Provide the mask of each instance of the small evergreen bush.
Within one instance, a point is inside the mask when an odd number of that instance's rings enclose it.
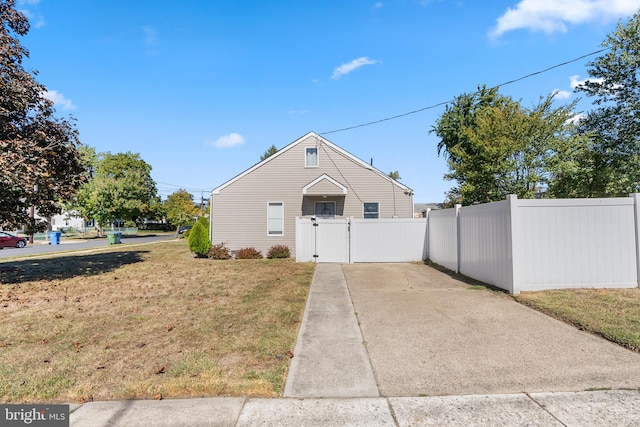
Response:
[[[211,247],[211,241],[209,240],[207,228],[199,221],[198,221],[191,230],[189,234],[188,241],[188,245],[191,252],[195,253],[197,257],[202,258],[207,257],[209,251]]]
[[[284,245],[273,245],[269,250],[267,256],[267,258],[271,259],[282,258],[289,258],[290,256],[290,252],[288,246]]]
[[[208,258],[216,260],[227,260],[231,258],[231,253],[224,243],[212,245],[207,254]]]
[[[207,230],[208,230],[210,226],[210,222],[208,218],[203,216],[198,218],[197,222],[199,222],[204,226],[205,226]]]
[[[248,248],[243,248],[237,251],[235,257],[237,259],[262,259],[263,257],[261,251],[256,250],[254,247],[246,247]]]

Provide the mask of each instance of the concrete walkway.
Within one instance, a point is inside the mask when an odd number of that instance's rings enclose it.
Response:
[[[439,272],[418,264],[347,265],[319,264],[316,270],[285,389],[285,399],[220,398],[150,401],[94,402],[72,407],[71,426],[488,426],[640,426],[640,355],[580,331],[521,306],[510,299],[484,290],[475,290]],[[588,387],[626,387],[630,389],[587,391]],[[537,358],[544,360],[534,370],[526,367]],[[536,370],[557,363],[561,368],[548,367],[536,378]],[[508,337],[511,329],[520,337],[512,343]],[[585,377],[575,377],[582,367],[590,373]],[[572,358],[575,366],[564,374]],[[555,372],[547,383],[543,380],[550,372]],[[551,347],[544,345],[543,340],[553,341]],[[518,315],[527,318],[518,323]]]
[[[284,392],[284,397],[316,397],[331,398],[378,397],[379,394],[373,372],[341,267],[337,264],[321,264],[316,269],[299,333]]]

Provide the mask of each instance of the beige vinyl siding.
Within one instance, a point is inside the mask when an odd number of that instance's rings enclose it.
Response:
[[[323,143],[318,148],[318,168],[305,168],[305,148],[317,146],[317,139],[312,135],[279,154],[269,159],[250,172],[229,183],[212,196],[212,243],[224,242],[233,250],[251,246],[255,247],[265,255],[270,247],[277,244],[286,244],[295,254],[295,216],[314,216],[314,202],[336,201],[336,218],[348,217],[363,218],[363,201],[379,201],[380,218],[403,217],[413,217],[413,198],[377,171],[367,168],[336,150],[329,144]],[[325,198],[317,193],[314,185],[314,195],[303,196],[302,188],[325,173],[348,189],[345,196],[329,195]],[[267,202],[284,202],[284,234],[280,236],[267,236]],[[339,190],[326,179],[316,184],[334,195]]]

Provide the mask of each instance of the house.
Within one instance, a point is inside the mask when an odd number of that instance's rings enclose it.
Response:
[[[310,132],[223,184],[212,190],[210,208],[210,239],[215,244],[224,243],[232,250],[253,246],[265,255],[273,245],[286,245],[295,257],[295,217],[346,218],[411,218],[413,214],[413,191],[408,187],[392,179],[386,174],[315,133]]]
[[[94,227],[94,221],[92,220],[87,221],[76,211],[65,211],[60,214],[52,216],[49,220],[51,229],[54,231],[69,228],[73,228],[79,230],[83,230],[89,227]]]
[[[414,218],[427,218],[427,210],[434,210],[443,209],[443,203],[414,203]]]

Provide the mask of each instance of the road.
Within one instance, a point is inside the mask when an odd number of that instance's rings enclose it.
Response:
[[[108,246],[107,238],[101,239],[75,240],[68,240],[62,239],[61,244],[57,245],[52,245],[40,243],[29,244],[24,248],[5,248],[0,251],[0,259],[31,255],[35,255],[51,253],[63,251],[78,250],[88,249]],[[121,240],[121,246],[125,246],[134,244],[154,242],[162,240],[174,239],[174,235],[152,235],[143,237],[133,236],[131,237],[123,236]]]

